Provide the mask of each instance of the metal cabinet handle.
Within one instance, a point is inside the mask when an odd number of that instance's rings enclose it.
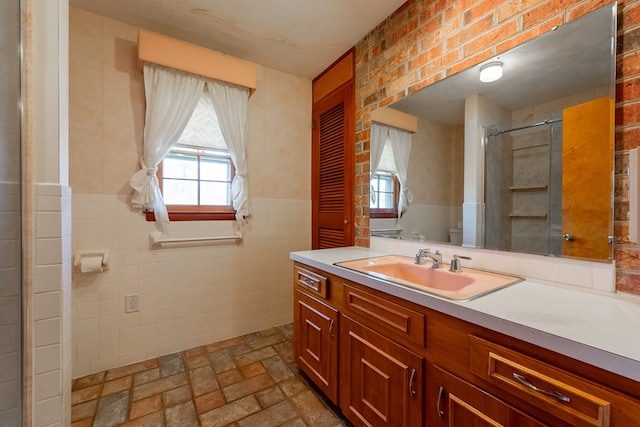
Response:
[[[334,339],[335,337],[335,335],[333,331],[335,322],[335,319],[331,319],[329,329],[329,331],[331,339]]]
[[[441,387],[440,385],[437,400],[437,411],[439,418],[443,418],[445,414],[443,410],[442,412],[441,405],[442,399],[444,395],[445,389],[442,385]]]
[[[512,377],[528,388],[534,391],[557,399],[563,402],[569,403],[572,400],[567,396],[559,392],[555,391],[548,391],[537,387],[532,384],[522,375],[518,374],[514,372]]]
[[[574,235],[569,233],[566,233],[562,235],[562,238],[566,241],[575,241],[575,237]]]
[[[315,287],[316,289],[314,281],[311,278],[304,276],[300,278],[300,281],[307,286],[312,288],[315,289]]]
[[[409,388],[409,393],[411,397],[415,397],[417,393],[415,389],[414,391],[413,385],[416,373],[415,367],[412,371],[410,376],[408,388]]]

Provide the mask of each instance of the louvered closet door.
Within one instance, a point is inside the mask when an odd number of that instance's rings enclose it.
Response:
[[[347,85],[327,96],[314,105],[313,157],[312,162],[312,185],[313,211],[312,226],[313,230],[312,245],[314,249],[350,246],[354,242],[353,207],[354,148],[353,85]]]

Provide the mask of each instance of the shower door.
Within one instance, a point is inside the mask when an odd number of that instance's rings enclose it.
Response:
[[[22,280],[21,169],[21,94],[20,13],[19,0],[2,0],[0,19],[0,87],[0,425],[10,427],[22,425],[22,358]]]
[[[485,248],[544,255],[561,255],[562,201],[562,115],[555,113],[542,118],[528,122],[512,122],[492,126],[487,129],[485,152]]]

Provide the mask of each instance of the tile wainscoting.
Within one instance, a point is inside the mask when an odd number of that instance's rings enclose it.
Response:
[[[73,378],[137,362],[286,323],[292,321],[292,296],[290,251],[310,249],[311,205],[310,200],[268,199],[251,199],[252,216],[244,231],[244,239],[239,243],[229,241],[151,248],[149,233],[159,231],[155,223],[147,222],[140,213],[131,211],[126,201],[115,196],[79,194],[73,196],[73,251],[110,250],[110,268],[101,273],[82,274],[77,270],[73,270],[73,338],[72,342]],[[172,222],[164,232],[183,237],[228,235],[234,232],[232,222]],[[139,312],[125,313],[125,295],[139,294]]]

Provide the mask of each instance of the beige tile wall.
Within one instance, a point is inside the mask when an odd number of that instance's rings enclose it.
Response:
[[[34,332],[33,351],[33,381],[34,425],[39,426],[63,424],[70,422],[72,363],[72,323],[71,282],[71,191],[70,187],[54,184],[36,184],[35,189],[35,214],[34,218],[35,236],[33,307]]]
[[[113,195],[73,195],[73,250],[109,249],[110,253],[110,268],[102,273],[81,273],[76,269],[73,274],[73,373],[74,377],[178,351],[292,321],[292,299],[290,251],[310,249],[310,201],[283,199],[252,199],[253,219],[245,229],[242,243],[225,242],[187,246],[152,248],[149,242],[149,233],[156,231],[155,224],[147,222],[137,213],[130,211],[124,201]],[[204,223],[171,223],[170,234],[182,236],[201,236],[230,235],[233,231],[228,222]],[[130,294],[139,294],[140,312],[125,313],[124,296]]]
[[[75,8],[70,8],[70,182],[75,194],[116,194],[126,197],[131,194],[128,181],[137,170],[142,147],[144,120],[144,98],[143,75],[137,68],[136,45],[138,28]],[[247,138],[249,142],[248,151],[250,195],[254,198],[310,199],[311,81],[266,67],[258,66],[258,88],[249,101]]]
[[[149,246],[149,233],[157,230],[155,224],[146,222],[140,213],[131,211],[127,205],[131,194],[128,181],[137,169],[142,146],[144,103],[142,75],[138,70],[135,55],[137,28],[71,7],[70,17],[70,184],[73,189],[73,251],[104,249],[110,250],[111,265],[108,271],[91,275],[73,271],[73,373],[75,377],[291,321],[292,315],[289,251],[310,249],[311,191],[309,164],[311,157],[311,81],[258,65],[258,88],[249,101],[247,142],[252,216],[241,244],[225,243],[156,249]],[[168,232],[179,236],[227,235],[234,231],[232,222],[171,223]],[[125,314],[124,296],[130,294],[140,294],[140,312]]]

